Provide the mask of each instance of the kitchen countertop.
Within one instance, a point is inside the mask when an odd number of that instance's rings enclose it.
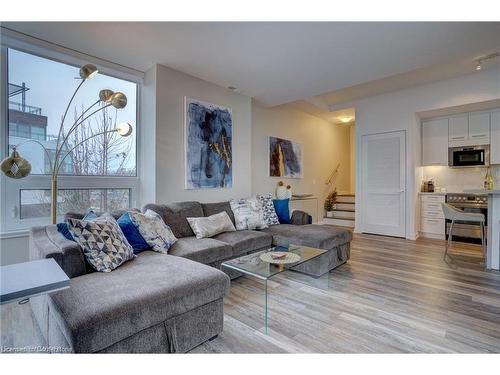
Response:
[[[467,189],[463,191],[466,193],[476,194],[487,195],[500,195],[500,189],[487,190],[485,189]]]
[[[445,195],[448,193],[446,192],[419,192],[420,195]]]

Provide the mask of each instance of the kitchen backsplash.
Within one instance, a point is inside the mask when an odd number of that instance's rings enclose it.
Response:
[[[484,178],[486,172],[486,168],[451,168],[444,166],[427,166],[423,168],[423,180],[428,180],[433,179],[437,188],[443,187],[447,189],[447,192],[461,192],[465,189],[483,188]],[[494,188],[500,188],[500,165],[495,165],[490,167],[494,180]]]

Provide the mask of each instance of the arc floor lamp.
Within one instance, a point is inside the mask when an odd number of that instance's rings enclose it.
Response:
[[[97,68],[91,64],[87,64],[80,68],[80,72],[81,81],[70,99],[62,118],[58,133],[55,152],[53,161],[48,151],[39,140],[29,139],[14,146],[11,155],[3,160],[0,165],[1,170],[7,177],[17,179],[23,178],[29,175],[31,171],[31,166],[30,162],[22,157],[16,149],[23,144],[31,142],[36,143],[42,147],[48,159],[51,177],[51,218],[52,224],[55,224],[57,219],[57,200],[58,186],[57,182],[59,171],[64,161],[76,148],[90,139],[105,134],[115,132],[124,137],[129,136],[132,132],[132,126],[128,123],[121,123],[114,129],[97,133],[89,137],[74,145],[68,144],[68,139],[75,129],[97,113],[108,107],[112,106],[117,109],[121,109],[125,107],[127,103],[127,99],[125,94],[108,89],[104,89],[99,92],[99,99],[81,113],[65,135],[63,131],[65,119],[69,109],[77,93],[84,83],[95,76],[98,72]],[[98,108],[91,112],[89,111],[100,104]],[[66,146],[70,150],[65,150]]]

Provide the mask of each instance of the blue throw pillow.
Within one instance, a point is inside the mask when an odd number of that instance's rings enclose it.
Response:
[[[117,221],[121,229],[127,240],[132,247],[135,254],[137,254],[145,250],[150,250],[151,248],[141,235],[138,229],[132,221],[130,216],[128,212],[120,217]]]
[[[98,216],[93,210],[88,210],[87,212],[82,219],[83,220],[88,221],[93,220],[99,217]]]
[[[57,225],[57,229],[59,233],[60,233],[67,239],[73,241],[75,241],[70,231],[69,232],[68,224],[66,223],[58,223]]]
[[[279,220],[280,224],[291,224],[290,214],[289,207],[289,199],[274,199],[273,202],[274,207]]]

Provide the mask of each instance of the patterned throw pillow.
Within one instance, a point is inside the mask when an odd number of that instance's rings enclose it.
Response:
[[[167,253],[169,249],[177,240],[177,239],[170,228],[163,220],[159,214],[149,209],[145,213],[133,212],[129,212],[130,218],[139,231],[144,240],[150,245],[152,250],[162,253]]]
[[[281,224],[280,223],[278,219],[273,202],[273,198],[272,194],[269,194],[265,195],[257,195],[257,198],[260,202],[262,206],[264,218],[265,221],[268,226]]]
[[[264,215],[261,203],[255,196],[251,198],[245,199],[231,200],[230,205],[235,217],[236,227],[237,230],[257,229],[263,229],[268,227],[264,219]]]
[[[143,251],[150,249],[150,246],[143,238],[135,224],[133,223],[131,218],[129,212],[125,212],[117,221],[117,222],[130,245],[131,245],[136,255]]]
[[[68,219],[68,223],[69,229],[73,237],[83,249],[84,256],[89,264],[95,269],[100,272],[110,272],[125,262],[134,258],[133,250],[123,234],[115,219],[110,214],[104,214],[100,217],[89,220]]]
[[[190,217],[186,218],[195,234],[197,239],[200,239],[214,236],[220,233],[232,231],[236,231],[236,230],[227,212],[224,211],[207,217]]]

